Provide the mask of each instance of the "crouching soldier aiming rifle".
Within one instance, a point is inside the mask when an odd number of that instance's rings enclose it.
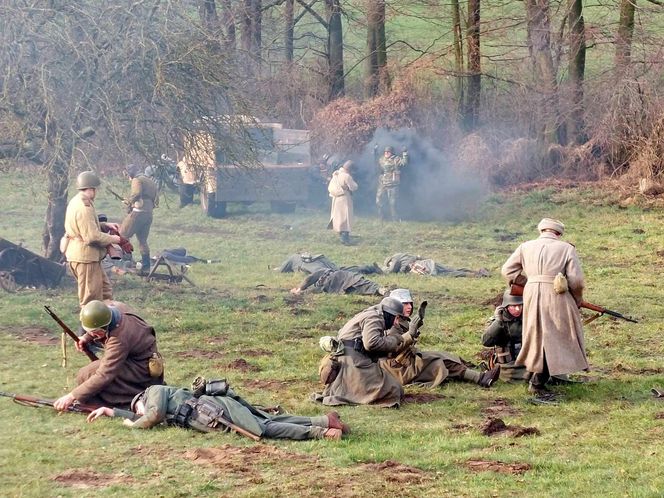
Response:
[[[200,376],[194,382],[191,389],[168,386],[151,386],[132,400],[131,411],[104,407],[94,410],[88,417],[89,423],[103,416],[124,418],[123,425],[138,429],[149,429],[161,423],[207,432],[232,430],[257,442],[261,437],[299,440],[312,439],[341,439],[342,435],[350,432],[350,428],[341,421],[336,411],[323,416],[307,417],[282,414],[273,415],[252,405],[233,391],[225,380],[215,380],[207,381]]]

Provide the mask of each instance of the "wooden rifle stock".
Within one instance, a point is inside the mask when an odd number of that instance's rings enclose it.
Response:
[[[79,337],[52,311],[49,306],[44,306],[47,313],[55,320],[65,333],[71,337],[75,341],[73,342],[79,343],[80,341]],[[84,352],[91,362],[99,359],[93,352],[89,350],[87,346],[83,347]]]
[[[36,407],[45,406],[53,408],[54,400],[40,398],[27,395],[22,395],[0,391],[0,396],[12,398],[14,402],[22,405]],[[96,406],[83,404],[76,402],[69,406],[66,411],[78,413],[90,413],[99,407]]]
[[[224,417],[219,417],[218,420],[223,426],[227,427],[237,433],[253,440],[257,442],[262,439],[258,436],[234,424]]]
[[[595,311],[601,314],[606,314],[613,317],[622,319],[634,323],[638,323],[638,321],[630,317],[622,315],[622,314],[605,308],[601,306],[587,302],[588,301],[582,301],[578,304],[580,308],[585,308],[590,310]]]

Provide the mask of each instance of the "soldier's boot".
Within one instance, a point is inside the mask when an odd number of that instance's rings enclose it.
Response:
[[[150,255],[149,253],[147,254],[142,254],[141,257],[141,267],[140,274],[146,275],[149,274],[150,270],[151,262]]]
[[[466,369],[463,374],[463,379],[467,381],[475,383],[482,387],[486,388],[490,388],[494,384],[498,378],[500,374],[500,367],[496,367],[481,374],[478,370]]]
[[[340,240],[342,244],[346,245],[350,245],[351,241],[350,240],[349,232],[345,231],[341,231],[343,232],[340,232]]]
[[[328,428],[336,429],[340,429],[344,435],[349,434],[351,430],[349,425],[341,421],[341,419],[337,411],[332,411],[327,414],[328,422]]]

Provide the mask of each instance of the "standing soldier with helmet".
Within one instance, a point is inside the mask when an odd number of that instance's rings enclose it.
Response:
[[[69,267],[77,282],[79,303],[81,307],[93,300],[112,300],[112,289],[110,281],[103,269],[101,263],[107,252],[107,247],[111,244],[119,244],[121,239],[119,235],[110,235],[103,232],[94,205],[97,190],[101,183],[97,174],[92,171],[84,171],[78,175],[76,183],[78,194],[71,199],[67,207],[65,218],[65,234],[62,239],[60,248],[69,263]],[[118,230],[118,225],[114,223],[105,223],[109,227]]]
[[[378,165],[380,173],[376,195],[376,204],[379,216],[384,219],[385,198],[387,198],[390,212],[390,219],[395,222],[398,219],[397,210],[397,200],[399,191],[401,168],[408,165],[409,158],[406,148],[404,147],[400,156],[394,155],[394,150],[392,146],[387,146],[384,151],[384,155],[378,160]]]
[[[145,175],[140,167],[130,164],[125,170],[131,181],[131,192],[125,202],[128,206],[129,212],[123,221],[120,230],[121,236],[129,239],[135,234],[138,240],[141,257],[141,270],[143,274],[150,271],[150,251],[148,243],[148,238],[153,218],[153,209],[158,205],[158,188],[156,182]]]

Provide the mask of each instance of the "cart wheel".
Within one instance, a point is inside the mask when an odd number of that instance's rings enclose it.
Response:
[[[15,280],[12,274],[8,272],[0,271],[0,286],[6,291],[12,293],[17,290],[17,285]]]

